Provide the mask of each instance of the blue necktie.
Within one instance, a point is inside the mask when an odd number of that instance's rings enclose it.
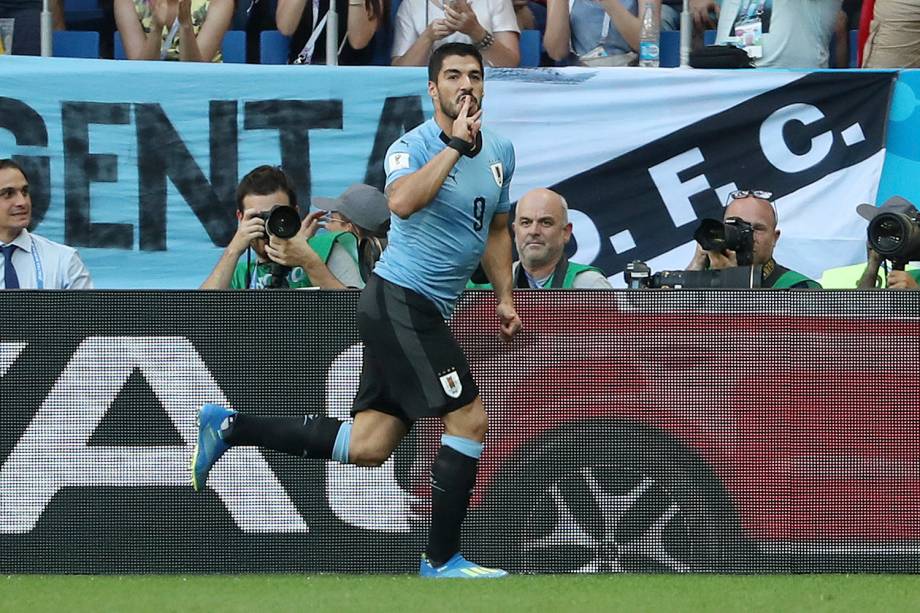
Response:
[[[18,247],[12,244],[1,247],[0,248],[4,257],[4,271],[5,289],[17,289],[20,287],[18,277],[12,262],[12,254]]]

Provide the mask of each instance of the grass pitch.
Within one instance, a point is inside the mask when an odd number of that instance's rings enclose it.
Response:
[[[512,611],[623,611],[636,612],[793,611],[814,612],[829,611],[914,611],[920,609],[920,577],[895,575],[697,576],[616,575],[594,576],[518,576],[495,581],[427,580],[409,576],[281,575],[211,576],[27,576],[0,576],[0,612],[155,612],[260,613],[342,611],[412,613],[416,611],[472,613],[482,611],[505,613]]]

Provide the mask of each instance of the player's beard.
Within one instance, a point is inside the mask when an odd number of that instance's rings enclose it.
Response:
[[[462,107],[462,96],[452,99],[445,96],[439,92],[438,99],[441,110],[445,116],[452,120],[456,120]],[[477,98],[474,94],[463,94],[469,96],[472,104],[468,110],[468,114],[471,115],[478,111],[481,100]]]

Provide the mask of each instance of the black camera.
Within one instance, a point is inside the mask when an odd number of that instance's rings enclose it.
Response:
[[[651,281],[652,273],[651,269],[647,263],[639,260],[635,260],[627,264],[623,274],[627,288],[632,289],[648,288],[651,287]]]
[[[717,289],[738,288],[761,288],[762,274],[762,266],[741,266],[723,269],[694,271],[677,270],[652,273],[650,267],[644,262],[636,260],[628,264],[624,272],[624,280],[628,288],[634,289],[687,288],[697,289],[702,288]]]
[[[273,236],[280,239],[290,239],[297,235],[301,224],[301,220],[297,209],[288,205],[274,205],[271,210],[262,212],[256,215],[264,220],[266,237]],[[288,287],[287,277],[290,272],[290,267],[273,261],[270,266],[271,276],[265,287],[271,289],[279,289]]]
[[[293,207],[288,205],[275,205],[268,211],[259,212],[256,216],[262,218],[265,222],[266,236],[273,236],[282,239],[289,239],[295,236],[298,232],[300,228],[301,220],[297,210]]]
[[[701,246],[704,250],[716,252],[735,251],[738,266],[749,266],[753,264],[754,231],[751,224],[737,217],[729,217],[724,222],[709,218],[702,220],[693,237]]]
[[[867,230],[869,244],[878,254],[892,262],[894,268],[902,270],[908,261],[920,260],[920,214],[911,215],[898,212],[885,212],[877,215],[870,221]]]

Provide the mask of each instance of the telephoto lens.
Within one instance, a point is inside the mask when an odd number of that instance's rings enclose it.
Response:
[[[266,232],[270,235],[282,239],[289,239],[295,236],[298,232],[300,228],[301,220],[297,211],[294,207],[286,205],[275,205],[268,214],[265,224]]]
[[[738,266],[750,266],[753,262],[753,228],[751,224],[737,217],[730,217],[723,222],[709,218],[702,220],[693,237],[701,246],[704,250],[716,252],[735,251]]]
[[[897,263],[904,263],[916,259],[920,259],[920,220],[905,214],[896,212],[886,212],[876,215],[870,222],[867,231],[869,242],[873,249],[883,257]]]
[[[261,214],[265,222],[265,231],[267,236],[287,240],[296,236],[300,228],[301,220],[297,211],[294,207],[287,205],[276,205],[269,211]],[[281,289],[289,286],[287,277],[292,269],[277,262],[272,262],[270,268],[271,275],[265,286],[266,289]]]

